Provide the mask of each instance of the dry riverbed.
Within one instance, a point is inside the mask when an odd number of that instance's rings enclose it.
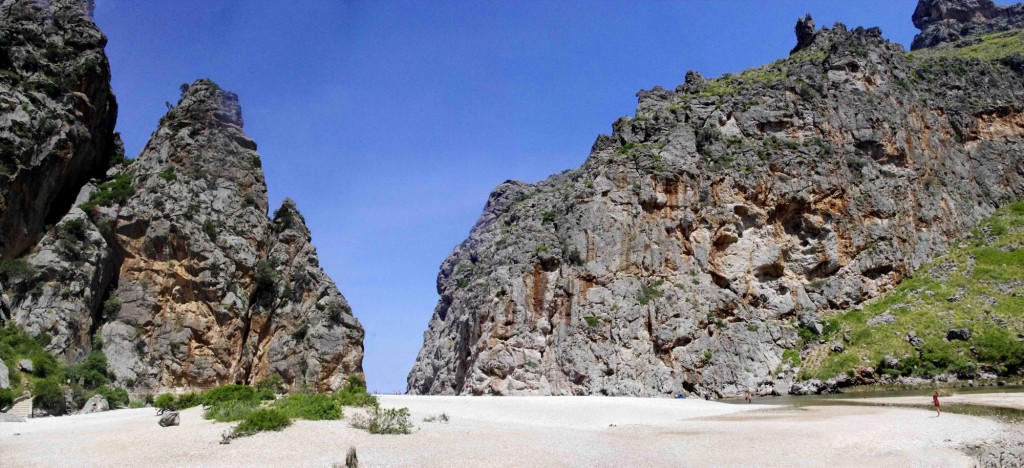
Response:
[[[417,429],[410,435],[373,435],[350,427],[346,421],[313,422],[299,421],[281,432],[262,433],[220,446],[220,434],[233,425],[203,420],[199,407],[183,411],[179,427],[160,428],[153,408],[120,410],[105,413],[31,420],[24,423],[0,423],[0,467],[35,466],[303,466],[326,467],[343,462],[349,446],[355,447],[362,466],[813,466],[972,466],[973,460],[960,449],[1004,438],[1009,431],[1018,431],[1006,423],[987,418],[953,414],[934,417],[934,412],[915,408],[829,405],[796,407],[734,404],[691,400],[594,397],[461,397],[381,396],[383,407],[409,407]],[[981,404],[994,400],[1006,405],[1024,405],[1024,394],[965,395],[961,398]],[[423,422],[424,417],[447,414],[449,422]]]

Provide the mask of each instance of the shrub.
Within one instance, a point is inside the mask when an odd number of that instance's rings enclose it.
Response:
[[[260,260],[256,265],[254,278],[255,288],[258,296],[268,296],[272,297],[275,288],[278,281],[278,275],[273,266],[268,260]]]
[[[163,393],[154,398],[153,403],[153,407],[163,410],[177,410],[176,400],[173,394],[167,393]]]
[[[799,352],[794,349],[786,349],[783,353],[782,358],[784,363],[788,362],[791,367],[796,367],[800,366],[801,362],[801,358]]]
[[[365,381],[359,374],[354,374],[349,376],[345,386],[340,391],[336,393],[334,397],[339,404],[343,406],[379,407],[379,400],[373,395],[367,392]]]
[[[992,328],[979,333],[976,338],[972,340],[975,346],[976,355],[980,361],[991,363],[996,365],[999,372],[1004,374],[1013,373],[1024,367],[1024,343],[1017,341],[1011,333],[1001,328]]]
[[[122,408],[129,405],[129,395],[125,389],[121,388],[105,386],[100,386],[92,395],[100,395],[104,397],[112,408]]]
[[[336,420],[341,419],[342,415],[341,406],[339,402],[326,395],[320,394],[303,394],[299,393],[290,395],[275,402],[273,406],[289,417],[311,420]]]
[[[642,286],[638,298],[638,300],[641,305],[645,305],[654,300],[663,296],[664,292],[659,287],[664,283],[664,279],[660,279],[652,285],[648,285]]]
[[[135,193],[130,175],[126,173],[122,173],[113,179],[102,184],[91,195],[88,201],[79,207],[84,211],[89,212],[96,206],[109,206],[115,203],[119,203],[131,196]]]
[[[36,276],[37,272],[32,266],[22,259],[5,259],[0,261],[0,280],[8,281],[13,280],[27,280]]]
[[[258,402],[260,399],[255,388],[247,385],[233,385],[226,385],[215,388],[206,393],[202,399],[204,404],[211,405],[231,401]]]
[[[204,404],[204,396],[202,393],[194,392],[186,393],[177,397],[176,401],[177,409],[186,409]]]
[[[174,167],[168,166],[157,174],[158,176],[166,182],[170,182],[176,180],[177,177],[175,171]]]
[[[203,415],[205,419],[211,419],[220,422],[227,422],[240,421],[245,419],[258,409],[259,405],[258,402],[233,400],[235,401],[225,401],[212,405],[206,409]]]
[[[73,381],[79,383],[87,388],[97,388],[110,382],[107,373],[107,361],[105,355],[102,351],[92,351],[85,360],[78,364],[71,366],[68,371],[68,378]]]
[[[272,394],[279,393],[283,393],[285,390],[285,384],[283,379],[279,374],[275,373],[270,375],[256,384],[256,388],[261,394],[268,391]]]
[[[37,381],[33,389],[34,399],[34,405],[44,409],[51,414],[62,414],[66,412],[64,397],[64,392],[58,380],[52,377]]]
[[[233,430],[233,437],[242,437],[265,431],[279,431],[291,425],[291,422],[287,415],[276,409],[264,409],[253,412],[247,417]]]
[[[218,235],[219,223],[214,220],[206,220],[203,224],[203,230],[210,240],[216,242]]]
[[[40,378],[44,378],[52,375],[58,372],[61,368],[60,364],[53,355],[50,354],[41,349],[39,349],[32,353],[30,358],[33,368],[33,374]]]
[[[413,425],[409,416],[409,411],[407,408],[393,409],[384,409],[377,407],[372,408],[367,416],[358,416],[352,418],[351,425],[354,427],[367,430],[370,434],[411,434]]]
[[[600,318],[595,316],[585,316],[584,319],[588,326],[593,327],[597,326],[600,322]]]
[[[0,389],[0,408],[3,408],[7,406],[12,404],[15,398],[15,395],[13,390],[9,388]]]

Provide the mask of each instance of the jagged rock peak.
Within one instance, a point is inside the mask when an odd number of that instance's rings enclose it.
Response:
[[[178,104],[167,113],[166,120],[189,120],[195,123],[207,124],[213,121],[236,126],[240,128],[244,126],[241,108],[237,95],[223,89],[209,79],[199,79],[187,87],[183,86],[184,92]]]
[[[809,12],[804,18],[798,19],[795,27],[795,31],[797,38],[797,45],[792,49],[791,54],[795,53],[807,47],[813,43],[815,35],[815,24]]]
[[[1011,6],[998,6],[991,0],[921,0],[912,16],[913,24],[922,31],[913,40],[911,49],[915,50],[955,42],[966,37],[992,33],[1024,27],[1024,4],[1019,3]]]

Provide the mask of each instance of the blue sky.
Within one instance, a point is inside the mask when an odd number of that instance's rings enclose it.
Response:
[[[793,29],[796,19],[809,11],[820,27],[840,20],[849,26],[881,26],[885,37],[908,46],[916,31],[909,20],[917,0],[699,1],[450,1],[97,0],[95,19],[109,38],[107,49],[120,108],[118,123],[130,158],[138,154],[165,111],[165,101],[177,102],[179,84],[206,76],[240,96],[247,133],[258,142],[273,208],[285,197],[294,198],[308,222],[323,265],[350,302],[366,330],[364,368],[372,391],[402,391],[437,299],[435,280],[442,259],[468,235],[492,188],[508,178],[533,182],[582,164],[597,134],[608,133],[615,118],[635,112],[636,91],[659,85],[672,89],[691,68],[711,77],[767,63],[786,56],[795,43]]]

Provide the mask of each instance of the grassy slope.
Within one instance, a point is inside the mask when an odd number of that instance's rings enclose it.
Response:
[[[1024,51],[1024,28],[991,34],[983,35],[978,38],[971,38],[961,41],[950,48],[933,48],[916,51],[911,54],[912,57],[940,57],[970,59],[977,59],[987,61],[997,61],[1016,56],[1020,56]]]
[[[828,344],[806,354],[801,376],[805,378],[815,377],[824,379],[852,371],[859,366],[878,367],[887,354],[903,361],[896,368],[883,370],[891,375],[912,375],[926,377],[948,372],[970,377],[982,371],[1004,375],[1020,372],[1024,353],[1024,345],[1019,338],[1024,331],[1024,201],[999,210],[975,229],[971,236],[954,244],[949,253],[935,259],[893,290],[858,310],[849,310],[826,317]],[[970,341],[946,340],[947,330],[966,327],[972,334]],[[868,325],[868,319],[887,312],[896,318],[892,323]],[[843,341],[844,334],[849,337],[845,353],[830,352],[831,344]],[[909,331],[925,341],[918,352],[907,339]]]

